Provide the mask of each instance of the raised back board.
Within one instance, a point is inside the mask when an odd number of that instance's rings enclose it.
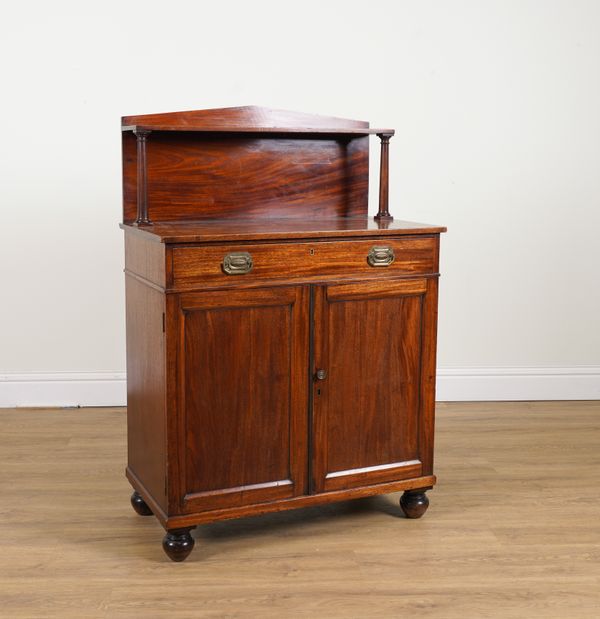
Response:
[[[135,130],[149,131],[146,142],[146,184],[148,215],[152,222],[190,220],[270,217],[326,218],[362,216],[367,215],[369,146],[368,123],[364,122],[252,107],[123,117],[124,223],[130,223],[136,220],[138,174]]]

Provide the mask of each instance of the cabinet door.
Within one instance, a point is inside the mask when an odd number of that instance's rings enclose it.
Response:
[[[180,506],[184,513],[237,506],[290,497],[307,491],[307,435],[309,294],[307,287],[297,286],[268,289],[236,290],[182,294],[179,298],[179,380],[178,449]]]
[[[317,288],[315,297],[312,468],[312,492],[321,492],[406,479],[431,473],[434,402],[437,279],[420,278],[340,284]]]

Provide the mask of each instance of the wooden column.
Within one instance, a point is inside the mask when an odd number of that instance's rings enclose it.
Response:
[[[146,153],[146,140],[151,131],[142,129],[135,129],[134,132],[137,138],[137,216],[135,222],[136,225],[151,223],[148,216],[147,191],[147,176]]]
[[[389,212],[389,141],[394,133],[380,133],[377,134],[381,141],[380,176],[379,199],[379,210],[375,218],[376,221],[389,222],[394,219]]]

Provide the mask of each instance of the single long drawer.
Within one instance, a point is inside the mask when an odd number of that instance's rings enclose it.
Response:
[[[201,283],[217,285],[247,281],[273,279],[345,277],[384,274],[395,275],[432,273],[436,271],[436,250],[437,236],[412,236],[399,239],[378,239],[363,241],[334,241],[276,244],[228,245],[177,247],[173,248],[173,283],[176,287],[194,283]]]

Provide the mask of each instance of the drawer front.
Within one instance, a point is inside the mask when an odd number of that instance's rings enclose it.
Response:
[[[336,241],[278,244],[230,245],[179,247],[173,248],[173,283],[176,288],[198,283],[218,285],[279,279],[317,279],[337,277],[426,274],[436,272],[436,253],[437,237],[427,236],[415,236],[398,239],[377,239],[365,241]]]

